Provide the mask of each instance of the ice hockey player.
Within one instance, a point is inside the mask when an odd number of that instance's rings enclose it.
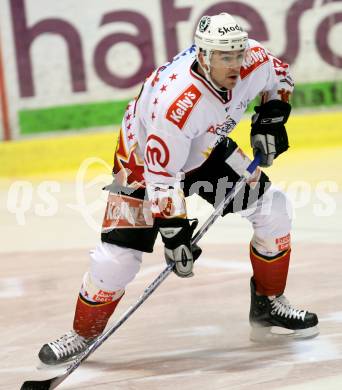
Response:
[[[110,188],[101,237],[101,242],[90,254],[90,268],[84,276],[77,303],[72,330],[55,341],[43,345],[39,353],[40,360],[47,364],[57,364],[70,360],[85,349],[94,338],[102,333],[110,317],[124,294],[125,288],[134,278],[140,268],[143,252],[152,252],[158,231],[164,243],[166,262],[175,261],[175,273],[181,277],[193,276],[193,262],[200,252],[189,246],[196,222],[187,218],[185,198],[195,192],[213,205],[220,201],[249,165],[250,160],[228,135],[236,127],[249,103],[257,96],[261,96],[261,104],[255,108],[251,126],[251,143],[254,153],[260,151],[262,158],[261,167],[269,167],[277,157],[288,149],[288,140],[285,128],[291,109],[289,98],[294,86],[287,64],[275,57],[257,41],[248,39],[248,35],[231,15],[222,13],[214,16],[202,16],[195,32],[195,44],[180,53],[169,62],[155,70],[145,81],[138,97],[129,104],[123,119],[114,159],[114,183]],[[293,307],[284,296],[291,251],[290,235],[291,225],[291,206],[285,194],[270,183],[267,175],[258,168],[244,189],[235,195],[235,199],[224,211],[223,215],[236,211],[251,222],[254,232],[250,245],[250,258],[254,274],[250,282],[251,294],[250,319],[252,340],[262,340],[271,336],[271,328],[275,326],[288,329],[292,338],[315,337],[318,333],[318,320],[316,314]]]

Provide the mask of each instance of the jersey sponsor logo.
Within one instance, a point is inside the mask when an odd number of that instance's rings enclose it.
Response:
[[[235,120],[228,115],[226,121],[222,124],[217,124],[215,130],[216,130],[216,134],[222,137],[225,137],[236,127],[237,123]]]
[[[146,145],[145,154],[145,160],[146,166],[148,171],[152,173],[157,174],[164,176],[170,176],[168,173],[161,169],[166,167],[169,161],[170,157],[169,149],[166,144],[161,138],[153,134],[148,136]]]
[[[202,95],[195,85],[191,84],[171,105],[168,110],[166,114],[166,118],[174,124],[180,129],[182,129],[185,123],[194,107],[197,103]]]
[[[249,102],[250,104],[250,99],[245,99],[247,100],[241,100],[237,106],[236,107],[237,110],[246,110],[248,106]]]
[[[247,54],[246,59],[240,70],[240,75],[241,79],[243,79],[249,75],[251,73],[262,65],[268,62],[269,58],[264,48],[258,47],[252,47]]]
[[[207,129],[207,133],[216,134],[218,137],[216,142],[215,145],[219,144],[219,143],[225,139],[232,130],[236,127],[237,123],[235,120],[228,115],[226,121],[220,124],[216,124],[215,126],[211,126]]]

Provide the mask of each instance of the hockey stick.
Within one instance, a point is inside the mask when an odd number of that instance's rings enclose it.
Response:
[[[55,388],[61,383],[74,371],[106,340],[136,311],[167,277],[173,270],[175,264],[170,264],[164,269],[150,285],[146,288],[144,292],[135,304],[128,309],[119,319],[116,323],[112,325],[109,329],[95,339],[93,343],[69,365],[64,373],[51,379],[40,381],[25,381],[20,390],[51,390]],[[256,155],[255,159],[250,163],[245,172],[236,183],[234,187],[230,190],[226,196],[219,204],[214,211],[194,236],[191,242],[192,246],[200,240],[210,227],[222,213],[224,209],[233,199],[235,195],[245,184],[250,176],[254,173],[260,162],[260,156]]]

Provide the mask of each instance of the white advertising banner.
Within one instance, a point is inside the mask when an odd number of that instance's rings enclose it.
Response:
[[[145,77],[156,67],[169,60],[179,51],[192,43],[195,25],[202,15],[229,12],[236,16],[251,37],[260,41],[276,55],[291,64],[298,90],[295,106],[306,106],[342,104],[341,84],[342,80],[342,0],[287,0],[279,1],[259,0],[220,1],[206,0],[150,0],[146,1],[134,0],[97,0],[2,0],[0,4],[1,52],[3,65],[0,69],[2,139],[16,138],[21,135],[48,131],[99,127],[119,122],[125,102],[137,93]]]

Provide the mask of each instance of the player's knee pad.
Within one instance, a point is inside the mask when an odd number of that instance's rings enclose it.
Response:
[[[104,290],[109,291],[115,291],[124,289],[126,285],[132,281],[140,268],[142,256],[142,252],[136,250],[102,242],[90,254],[91,261],[90,266],[90,274],[95,285]]]
[[[292,209],[290,201],[284,192],[272,186],[263,196],[254,214],[248,218],[253,223],[254,233],[252,240],[252,245],[260,253],[267,256],[274,256],[281,252],[290,248],[290,234],[292,219]]]

